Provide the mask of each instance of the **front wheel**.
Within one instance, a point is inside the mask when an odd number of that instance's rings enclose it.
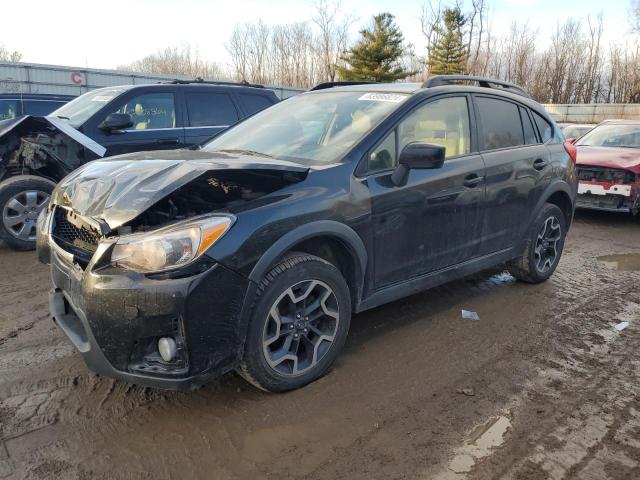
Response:
[[[517,279],[530,283],[539,283],[548,279],[554,272],[559,262],[563,250],[566,233],[566,221],[562,210],[554,204],[545,204],[532,226],[527,241],[525,249],[521,257],[513,260],[507,264],[508,271]]]
[[[246,380],[261,389],[274,392],[281,392],[299,388],[323,376],[329,369],[337,357],[345,342],[349,328],[351,312],[349,289],[338,268],[318,257],[300,253],[285,258],[266,275],[259,286],[249,326],[242,363],[238,371]]]
[[[29,175],[21,175],[6,179],[0,183],[0,238],[13,248],[17,250],[34,250],[36,243],[36,223],[39,213],[47,207],[55,183],[45,178]]]

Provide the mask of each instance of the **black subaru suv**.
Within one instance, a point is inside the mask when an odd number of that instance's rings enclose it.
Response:
[[[132,152],[184,148],[203,143],[239,120],[276,103],[278,99],[273,91],[258,85],[195,81],[175,81],[163,84],[108,87],[90,91],[44,117],[30,116],[0,121],[0,238],[16,249],[33,249],[35,245],[35,221],[40,211],[46,206],[55,183],[82,164],[94,159]]]
[[[82,354],[92,371],[139,384],[172,389],[195,387],[224,372],[235,369],[250,382],[264,390],[283,391],[300,387],[327,373],[347,338],[351,315],[501,263],[518,279],[533,283],[545,281],[557,267],[573,214],[577,186],[574,148],[564,142],[557,126],[545,110],[515,85],[471,77],[435,77],[423,84],[326,85],[286,100],[232,127],[199,150],[139,153],[91,162],[65,178],[55,189],[48,209],[39,217],[38,250],[40,260],[51,264],[50,308],[54,319]]]

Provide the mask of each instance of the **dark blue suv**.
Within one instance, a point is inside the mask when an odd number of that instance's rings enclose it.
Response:
[[[572,219],[577,188],[575,148],[565,142],[553,119],[519,87],[496,80],[458,76],[433,78],[424,84],[328,85],[286,100],[230,128],[197,151],[146,152],[91,162],[60,181],[38,223],[38,255],[51,266],[52,289],[49,300],[54,319],[82,354],[88,366],[101,374],[161,388],[191,388],[233,368],[259,388],[278,392],[300,387],[327,373],[347,338],[351,315],[502,263],[519,280],[536,284],[549,278],[557,267]]]
[[[16,249],[31,249],[35,247],[35,218],[46,205],[55,183],[80,165],[94,159],[138,151],[163,150],[192,147],[206,141],[240,120],[276,103],[278,99],[273,91],[258,85],[197,81],[193,82],[176,81],[162,84],[106,87],[88,92],[44,117],[22,117],[0,122],[0,238]]]

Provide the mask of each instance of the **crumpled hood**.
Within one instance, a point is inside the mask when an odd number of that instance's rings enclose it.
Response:
[[[587,146],[581,146],[577,145],[577,165],[583,165],[598,166],[602,167],[626,169],[640,174],[640,149],[628,148],[601,147]]]
[[[310,169],[290,162],[250,155],[239,155],[222,152],[212,152],[183,150],[143,152],[98,160],[86,164],[73,172],[61,181],[52,194],[52,200],[54,204],[70,207],[73,211],[82,216],[104,221],[110,229],[114,229],[130,221],[172,192],[207,172],[226,170],[254,170],[280,172],[284,175],[291,174],[297,177],[296,181],[302,180]]]

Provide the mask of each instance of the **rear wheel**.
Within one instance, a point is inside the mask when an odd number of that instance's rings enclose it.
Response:
[[[268,273],[260,284],[250,321],[243,359],[239,371],[244,378],[259,388],[269,391],[280,392],[299,388],[323,376],[333,364],[344,344],[349,329],[351,309],[349,292],[345,281],[336,267],[320,258],[305,254],[294,254],[281,262]]]
[[[56,184],[47,179],[29,175],[22,175],[9,178],[0,183],[0,238],[13,248],[19,250],[31,250],[35,248],[36,240],[36,221],[40,212],[47,207],[52,191]]]
[[[518,279],[530,283],[537,283],[547,280],[554,272],[559,262],[563,250],[566,233],[566,221],[562,210],[554,204],[545,204],[532,226],[526,246],[522,256],[508,263],[507,267],[510,273]]]

